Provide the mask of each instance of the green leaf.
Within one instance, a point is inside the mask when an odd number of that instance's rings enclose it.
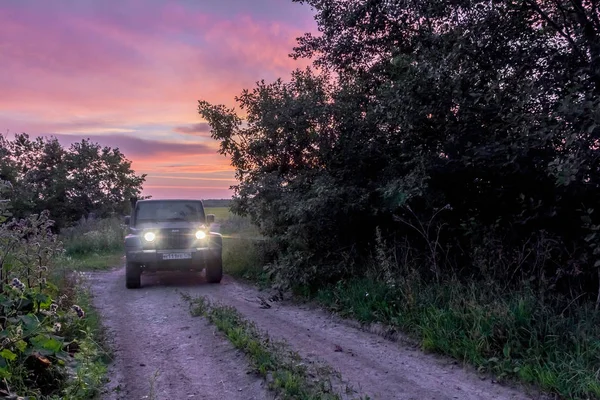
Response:
[[[0,365],[0,378],[5,379],[5,378],[7,379],[11,377],[11,373],[8,371],[8,367],[5,365]]]
[[[0,356],[4,358],[5,360],[12,361],[16,360],[17,356],[17,355],[10,350],[5,348],[0,352]]]
[[[47,295],[43,293],[37,293],[35,296],[35,300],[39,303],[42,308],[46,308],[49,307],[52,302],[52,299]]]
[[[39,328],[40,322],[35,315],[31,314],[26,314],[28,315],[23,315],[18,318],[23,322],[24,326],[24,332],[25,334],[29,334]]]
[[[15,345],[20,352],[24,352],[27,347],[27,343],[23,340],[19,340],[19,341],[15,343]]]
[[[39,351],[45,355],[49,352],[52,354],[58,353],[63,347],[63,343],[60,341],[52,337],[44,335],[39,335],[31,339],[31,342],[35,349]]]

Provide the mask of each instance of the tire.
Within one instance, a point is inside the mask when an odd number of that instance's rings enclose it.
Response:
[[[211,259],[207,260],[206,267],[206,279],[208,283],[220,283],[222,279],[223,274],[222,261],[221,252],[215,254]]]
[[[141,288],[141,270],[140,265],[135,263],[127,262],[126,265],[126,288],[131,289]]]

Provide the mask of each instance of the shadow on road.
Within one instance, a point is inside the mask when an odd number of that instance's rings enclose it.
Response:
[[[184,271],[160,271],[158,272],[144,272],[141,277],[142,289],[149,289],[159,287],[186,287],[186,288],[198,286],[215,286],[215,284],[209,284],[205,279],[204,272]],[[221,284],[226,284],[231,280],[226,276],[224,276]]]

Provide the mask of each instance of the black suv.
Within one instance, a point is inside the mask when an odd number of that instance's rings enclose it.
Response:
[[[125,239],[126,263],[126,288],[139,288],[141,284],[140,274],[144,271],[191,270],[200,271],[206,268],[206,278],[209,283],[219,283],[222,278],[222,236],[218,233],[210,231],[210,226],[214,221],[214,215],[205,215],[203,203],[199,200],[139,200],[134,202],[132,215],[125,218],[129,228],[129,232]]]

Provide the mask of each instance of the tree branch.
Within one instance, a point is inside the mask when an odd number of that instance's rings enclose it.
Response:
[[[542,10],[535,0],[525,0],[525,2],[529,4],[538,14],[541,18],[547,22],[557,33],[567,40],[567,41],[573,49],[579,56],[583,60],[587,61],[587,58],[583,52],[579,48],[575,42],[572,37],[565,33],[556,21],[555,21],[546,13]]]

